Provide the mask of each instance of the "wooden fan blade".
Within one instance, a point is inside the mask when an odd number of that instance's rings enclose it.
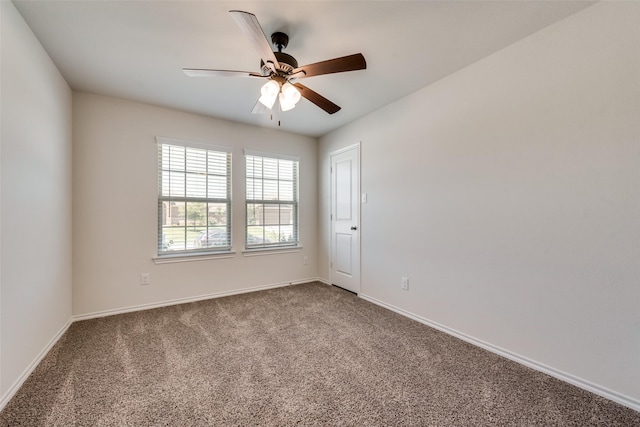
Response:
[[[265,77],[258,73],[242,71],[224,70],[202,69],[194,69],[184,68],[183,71],[187,76],[194,77],[261,77],[261,78]]]
[[[294,83],[294,85],[300,92],[301,96],[305,98],[330,114],[333,114],[339,111],[342,108],[340,107],[319,94],[318,93],[299,83]]]
[[[270,62],[274,64],[275,68],[279,69],[279,64],[272,50],[271,46],[262,29],[255,15],[247,12],[236,10],[231,10],[229,12],[240,28],[250,39],[259,53],[261,58],[265,64]]]
[[[337,73],[357,70],[366,69],[366,62],[364,56],[360,53],[347,56],[324,61],[296,68],[292,71],[292,75],[303,70],[304,75],[299,78],[326,74]]]

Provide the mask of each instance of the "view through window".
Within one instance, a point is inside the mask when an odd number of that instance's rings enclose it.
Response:
[[[295,246],[299,244],[298,231],[298,161],[292,159],[269,157],[247,153],[245,157],[246,163],[246,248],[266,248],[288,246]]]
[[[158,138],[159,168],[158,217],[158,255],[181,253],[190,253],[231,250],[231,153],[200,147],[184,145],[177,141]]]

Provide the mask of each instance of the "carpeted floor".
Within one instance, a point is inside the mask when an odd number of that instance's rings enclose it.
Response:
[[[73,323],[0,415],[1,426],[119,426],[330,425],[369,426],[386,425],[427,426],[640,426],[640,413],[622,406],[505,359],[365,301],[345,291],[317,283],[312,283]]]

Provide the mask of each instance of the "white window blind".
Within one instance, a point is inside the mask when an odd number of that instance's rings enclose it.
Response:
[[[251,154],[246,154],[246,249],[291,246],[299,245],[298,228],[298,161],[286,158],[274,158]]]
[[[158,169],[159,173],[158,206],[158,255],[193,253],[217,251],[227,251],[231,249],[231,153],[204,148],[200,146],[190,146],[158,138]]]

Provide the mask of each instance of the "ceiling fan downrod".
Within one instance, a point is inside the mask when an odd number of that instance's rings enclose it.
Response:
[[[288,35],[282,32],[276,32],[272,34],[271,38],[273,45],[277,48],[277,52],[273,52],[280,66],[280,71],[284,72],[284,75],[286,75],[294,69],[298,67],[298,63],[296,59],[292,56],[281,51],[288,46],[289,39]]]
[[[282,50],[286,48],[288,45],[289,38],[288,35],[282,32],[276,32],[271,35],[271,37],[272,43],[275,45],[278,50],[278,52],[282,52]]]

